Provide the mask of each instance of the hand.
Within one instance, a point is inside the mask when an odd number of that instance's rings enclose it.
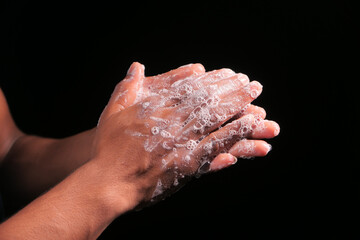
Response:
[[[207,73],[193,74],[184,78],[176,78],[157,85],[156,79],[152,77],[154,87],[145,89],[143,85],[135,84],[133,79],[143,79],[143,69],[136,68],[124,84],[135,85],[139,95],[134,91],[124,101],[114,93],[99,122],[95,138],[94,155],[100,167],[119,194],[116,201],[119,206],[126,202],[130,210],[141,202],[161,197],[175,189],[192,176],[212,170],[218,170],[235,162],[234,156],[248,156],[265,155],[270,149],[266,142],[258,140],[245,140],[251,138],[268,138],[276,136],[279,131],[278,125],[271,121],[263,120],[265,112],[260,108],[248,105],[261,93],[262,87],[257,81],[249,83],[247,77],[242,74],[236,74],[228,68]],[[217,129],[230,119],[235,119],[218,130]],[[123,106],[130,105],[127,109]]]
[[[190,64],[182,66],[176,69],[160,75],[149,77],[145,77],[144,74],[145,66],[137,62],[134,62],[130,67],[124,80],[120,81],[117,85],[109,101],[109,103],[104,110],[101,116],[100,122],[102,118],[106,118],[113,113],[121,111],[129,107],[154,94],[157,94],[162,89],[168,89],[174,82],[205,73],[205,68],[200,64]]]
[[[249,78],[245,75],[240,73],[238,74],[229,69],[223,69],[206,72],[204,66],[200,64],[188,64],[166,73],[157,75],[158,76],[145,77],[144,72],[145,66],[135,61],[130,67],[124,80],[120,81],[116,87],[109,101],[100,118],[99,122],[114,113],[125,109],[152,95],[157,94],[165,89],[167,89],[175,82],[190,78],[196,81],[196,79],[208,78],[231,77],[239,79],[243,85],[249,84]],[[237,146],[238,151],[234,148],[232,152],[235,156],[249,158],[259,156],[264,156],[270,151],[270,145],[263,141],[254,141],[246,142],[244,141]],[[234,157],[230,156],[227,154],[220,154],[220,156],[214,159],[211,165],[211,170],[219,170],[234,163]],[[241,113],[237,114],[237,118],[250,114],[259,119],[265,119],[266,113],[264,109],[254,105],[250,104],[244,108]],[[256,138],[271,138],[278,135],[279,127],[276,123],[265,120],[263,124],[267,125],[262,136],[257,135]],[[255,146],[253,152],[247,152],[239,151],[245,143]]]

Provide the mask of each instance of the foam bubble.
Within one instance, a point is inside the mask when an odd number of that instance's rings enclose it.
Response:
[[[176,143],[173,145],[177,148],[186,147],[186,144],[180,144]]]
[[[190,85],[185,83],[185,84],[180,87],[180,90],[184,92],[184,94],[191,94],[193,91],[193,87]]]
[[[207,143],[203,146],[204,152],[205,150],[207,154],[210,154],[212,150],[213,146],[213,143],[211,142]]]
[[[153,135],[155,135],[159,134],[160,130],[159,127],[154,126],[154,127],[151,128],[151,131]]]
[[[150,102],[144,102],[142,105],[142,106],[145,110],[148,106],[149,108]]]
[[[168,93],[170,91],[168,89],[164,88],[159,91],[160,94],[164,93]]]
[[[145,151],[150,152],[152,152],[158,144],[158,142],[154,142],[149,140],[150,139],[146,139],[144,143],[144,147]]]
[[[253,91],[250,91],[250,95],[252,98],[256,98],[259,94],[259,91],[255,90],[251,90]]]
[[[173,185],[176,186],[180,183],[179,182],[177,178],[175,178],[174,181]]]
[[[171,147],[170,147],[168,142],[166,141],[165,140],[162,144],[162,147],[165,149],[170,150],[173,148]]]
[[[236,135],[237,133],[237,131],[233,129],[229,130],[229,135],[232,136]]]
[[[162,130],[160,134],[161,134],[162,137],[167,138],[171,138],[172,136],[170,133],[164,130]]]

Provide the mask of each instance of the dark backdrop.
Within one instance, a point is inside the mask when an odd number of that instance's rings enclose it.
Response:
[[[289,239],[312,236],[336,238],[360,237],[354,230],[358,227],[360,168],[357,157],[356,132],[358,128],[356,100],[358,75],[355,70],[358,65],[358,27],[355,23],[355,6],[345,1],[280,2],[255,0],[251,1],[210,1],[201,4],[195,1],[141,2],[96,3],[69,1],[6,1],[1,3],[1,70],[0,81],[17,124],[24,132],[50,137],[64,137],[94,127],[116,83],[123,78],[131,62],[138,61],[146,65],[146,75],[158,74],[188,63],[200,62],[209,70],[225,67],[248,74],[250,78],[260,81],[264,86],[263,94],[254,102],[267,110],[268,118],[277,121],[281,126],[281,134],[270,142],[274,148],[267,157],[253,160],[241,160],[231,168],[193,181],[167,200],[142,211],[129,213],[115,220],[99,239],[133,239],[138,237],[165,238],[195,237],[210,238],[229,236],[241,239],[257,237],[275,238],[284,237]]]

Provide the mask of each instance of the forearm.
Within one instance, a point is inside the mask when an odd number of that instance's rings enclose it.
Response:
[[[24,135],[18,128],[13,120],[11,115],[4,95],[0,87],[0,166],[7,155],[9,151],[18,138]]]
[[[0,235],[2,240],[10,239],[14,240],[19,239],[95,239],[111,222],[117,216],[131,209],[131,204],[123,204],[123,207],[114,209],[113,201],[117,197],[117,204],[120,198],[127,195],[125,187],[123,193],[118,191],[114,192],[106,177],[101,171],[101,168],[96,165],[96,161],[91,161],[80,168],[48,192],[37,199],[2,224],[0,226]],[[117,183],[119,188],[122,183]],[[126,203],[125,199],[122,203]]]
[[[5,188],[12,188],[11,193],[17,195],[14,197],[29,197],[30,199],[36,196],[58,183],[72,172],[90,159],[90,153],[94,130],[89,130],[68,138],[60,139],[51,139],[34,136],[24,135],[15,142],[4,160],[1,171],[2,183],[6,183]]]

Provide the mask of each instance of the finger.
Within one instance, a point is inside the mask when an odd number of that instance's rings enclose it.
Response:
[[[138,62],[134,62],[130,67],[127,73],[127,75],[123,81],[119,83],[114,92],[115,95],[113,101],[114,99],[114,104],[118,104],[122,106],[124,108],[126,108],[134,104],[139,93],[141,93],[141,90],[144,78],[144,66]]]
[[[266,142],[262,140],[252,140],[242,139],[233,145],[230,150],[226,153],[222,153],[218,155],[211,162],[209,157],[206,158],[202,157],[202,159],[198,166],[199,166],[197,171],[199,175],[206,173],[210,171],[216,171],[230,166],[236,163],[235,157],[243,158],[247,158],[260,157],[266,156],[271,149],[271,145]]]
[[[236,73],[238,74],[232,74],[229,76],[228,77],[215,79],[215,80],[211,82],[210,88],[218,90],[217,92],[221,95],[222,92],[228,92],[225,90],[230,89],[235,90],[245,86],[250,82],[248,77],[247,76],[247,75],[240,73]]]
[[[242,138],[264,139],[272,138],[276,137],[280,132],[280,127],[277,123],[273,121],[260,119],[256,116],[252,114],[248,114],[243,116],[238,119],[231,122],[224,126],[220,129],[212,133],[214,139],[225,141],[225,140],[230,141],[233,139]]]
[[[229,151],[229,153],[236,157],[245,158],[257,157],[261,157],[266,156],[271,149],[271,145],[266,142],[262,140],[251,140],[243,139],[233,145]]]
[[[245,115],[250,114],[251,114],[262,119],[265,119],[266,115],[266,112],[264,108],[254,105],[251,104],[246,107],[244,107],[236,117],[239,118]]]
[[[154,91],[159,90],[164,88],[168,88],[175,82],[182,79],[185,79],[191,76],[197,76],[202,74],[205,73],[205,69],[203,65],[198,63],[196,64],[190,64],[182,66],[176,69],[170,71],[166,73],[150,77],[145,78],[145,85],[149,87]]]
[[[106,118],[114,113],[121,111],[135,103],[137,97],[139,92],[141,92],[142,84],[144,77],[144,66],[138,62],[134,62],[130,67],[124,80],[118,83],[113,92],[110,99],[108,104],[105,109],[101,117],[102,119]]]
[[[241,87],[232,92],[230,89],[227,95],[226,91],[222,92],[219,98],[221,99],[218,105],[214,109],[215,115],[218,120],[215,124],[207,126],[208,128],[203,131],[205,133],[211,132],[233,117],[260,95],[262,91],[262,85],[256,81],[252,81],[244,87]]]
[[[250,136],[256,127],[257,121],[254,115],[248,114],[228,124],[222,128],[210,134],[197,144],[194,148],[189,149],[189,150],[193,149],[192,154],[197,161],[193,163],[192,167],[200,165],[199,172],[204,173],[210,170],[208,166],[212,164],[211,161],[215,156],[222,152],[227,152],[238,157],[253,157],[266,155],[270,149],[270,145],[261,140],[250,140],[244,139]],[[195,140],[190,140],[189,143],[195,143]],[[214,163],[216,167],[218,163]],[[234,150],[240,150],[237,152]]]
[[[199,76],[194,79],[189,79],[188,83],[193,86],[195,90],[197,90],[206,87],[210,84],[212,84],[220,80],[228,78],[235,75],[235,72],[230,69],[226,68],[222,68],[222,69],[215,70],[207,72]],[[174,84],[178,84],[180,83],[176,83]]]
[[[211,162],[210,167],[210,171],[214,172],[228,167],[235,164],[237,162],[237,158],[234,156],[228,153],[224,153],[220,154]]]
[[[268,120],[261,120],[254,129],[251,134],[251,138],[257,139],[261,139],[266,138],[266,139],[276,137],[280,132],[280,127],[276,122]]]
[[[212,133],[208,137],[208,144],[211,143],[208,147],[211,146],[211,151],[216,153],[223,148],[227,148],[233,144],[237,140],[242,138],[265,139],[276,137],[280,131],[280,126],[276,122],[267,120],[260,120],[255,116],[251,114],[248,114],[226,125],[220,129]],[[210,154],[210,152],[207,153]]]
[[[159,106],[166,107],[174,107],[175,105],[174,111],[177,111],[180,104],[185,103],[180,106],[182,113],[182,117],[186,119],[192,110],[204,100],[202,96],[208,94],[207,92],[203,92],[204,88],[209,84],[234,75],[236,74],[230,69],[223,68],[225,69],[216,70],[202,74],[193,78],[187,78],[186,81],[178,81],[174,82],[169,90],[167,90],[167,93],[161,93],[162,96],[154,97],[158,103],[159,101]]]
[[[253,128],[256,118],[250,114],[243,117],[228,124],[222,128],[218,130],[213,132],[207,136],[202,140],[200,142],[197,146],[193,152],[194,156],[198,159],[204,158],[210,159],[218,154],[222,151],[226,151],[230,149],[236,142],[242,138],[249,136]]]
[[[241,103],[242,107],[241,109],[243,109],[246,105],[250,103],[254,100],[261,94],[262,90],[262,86],[259,82],[255,81],[252,81],[244,86],[244,85],[240,84],[235,81],[228,81],[228,79],[225,79],[215,84],[216,88],[217,87],[215,92],[214,92],[219,98],[223,99],[223,103],[228,105],[230,101],[235,103],[237,102]],[[210,86],[210,88],[215,88],[212,86]]]
[[[206,103],[202,103],[197,107],[189,114],[185,111],[182,112],[188,116],[184,123],[184,132],[191,134],[192,130],[196,134],[201,134],[201,135],[209,133],[213,131],[231,118],[238,113],[248,104],[252,101],[259,96],[262,90],[262,85],[255,81],[253,81],[244,87],[240,87],[237,91],[233,92],[232,87],[234,87],[234,83],[227,86],[222,90],[215,90],[219,92],[216,92],[210,99],[217,99],[218,103],[214,104],[212,101],[211,104]],[[228,84],[227,82],[223,82],[223,84]],[[231,96],[228,95],[232,92]],[[228,94],[225,94],[227,90]]]
[[[185,101],[191,99],[190,105],[185,103],[185,108],[189,106],[188,110],[184,109],[184,112],[187,116],[193,109],[195,105],[200,104],[203,99],[202,96],[204,94],[203,90],[210,84],[225,78],[235,75],[235,74],[231,69],[223,68],[223,69],[207,72],[198,76],[193,77],[184,79],[184,81],[178,81],[174,82],[171,86],[170,92],[166,96],[167,101],[165,106],[176,106]]]

